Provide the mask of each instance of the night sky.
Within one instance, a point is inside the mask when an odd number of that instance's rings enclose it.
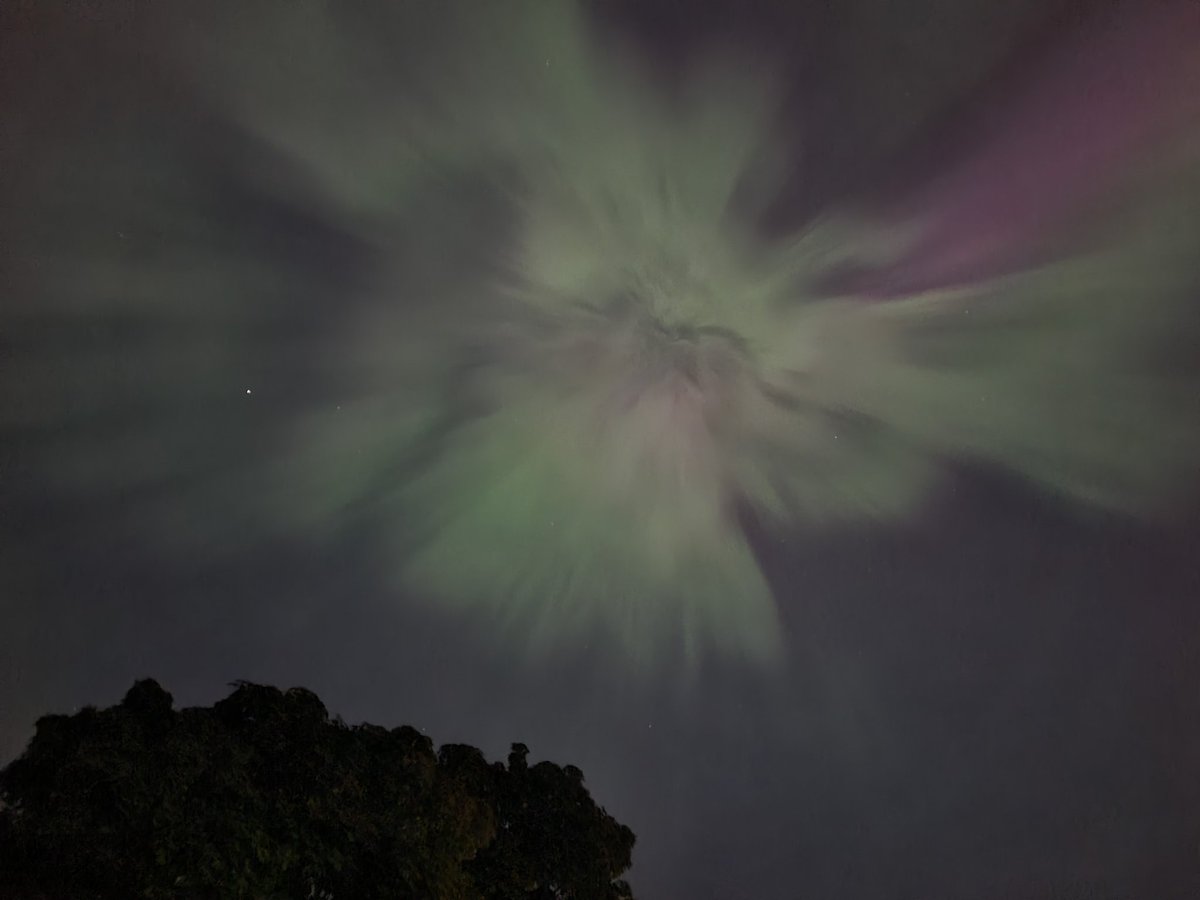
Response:
[[[472,184],[455,193],[450,213],[437,191],[410,199],[421,226],[376,227],[383,195],[361,202],[357,228],[306,189],[302,166],[263,137],[246,73],[272,85],[333,62],[286,56],[286,36],[256,44],[253,17],[194,3],[151,14],[142,3],[14,3],[0,14],[0,746],[2,761],[19,755],[39,715],[117,702],[135,678],[156,677],[183,706],[215,702],[235,679],[309,688],[346,721],[416,725],[438,742],[473,743],[495,760],[521,740],[535,757],[580,766],[595,799],[638,834],[630,883],[647,900],[878,898],[1166,900],[1200,897],[1200,512],[1193,441],[1200,316],[1163,305],[1139,306],[1177,339],[1163,352],[1183,389],[1176,416],[1116,418],[1131,450],[1089,456],[1093,435],[1064,428],[1061,441],[1101,473],[1085,489],[1018,454],[945,452],[936,395],[909,416],[937,459],[938,477],[898,514],[774,519],[746,505],[731,513],[774,599],[781,651],[761,665],[753,652],[631,658],[589,623],[551,624],[535,645],[511,637],[553,608],[513,623],[494,611],[507,594],[465,541],[445,550],[491,600],[441,602],[396,576],[397,559],[435,503],[396,499],[407,394],[388,395],[369,416],[351,387],[369,378],[342,358],[367,343],[350,322],[377,302],[381,235],[413,242],[394,262],[423,286],[468,277],[437,255],[508,221]],[[805,146],[766,215],[778,232],[861,196],[890,196],[955,158],[984,158],[1000,141],[1010,98],[1044,90],[1029,74],[1119,5],[947,0],[715,4],[611,3],[603,24],[669,82],[680,60],[719,37],[754,55],[779,57],[780,117]],[[361,352],[389,357],[381,371],[430,371],[425,347],[444,340],[436,322],[391,346],[381,337]],[[297,88],[355,146],[386,140],[387,123],[311,92]],[[358,454],[388,450],[349,515],[328,499]],[[1136,496],[1166,480],[1164,503],[1086,502],[1118,482]],[[301,435],[339,436],[287,468]],[[706,628],[752,616],[731,594]],[[652,648],[672,621],[670,612],[645,627]],[[324,489],[294,498],[289,477]],[[245,6],[282,21],[277,3]],[[1190,93],[1166,80],[1156,98]],[[441,459],[438,442],[410,452]],[[338,428],[372,432],[357,445]]]

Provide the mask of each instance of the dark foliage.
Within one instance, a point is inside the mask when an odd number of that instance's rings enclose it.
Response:
[[[634,835],[594,803],[577,768],[544,762],[529,767],[526,747],[514,744],[508,765],[488,762],[477,748],[449,744],[436,751],[430,739],[411,727],[348,726],[331,718],[314,693],[243,683],[213,707],[174,710],[171,695],[152,680],[137,682],[118,707],[43,717],[25,753],[0,773],[0,892],[9,897],[104,900],[143,898],[430,900],[616,900],[632,896],[619,877],[630,866]]]

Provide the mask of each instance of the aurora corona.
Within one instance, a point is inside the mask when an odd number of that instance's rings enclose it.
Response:
[[[276,414],[280,439],[268,455],[231,477],[207,481],[257,530],[322,535],[369,523],[405,594],[501,624],[509,639],[536,649],[605,641],[634,659],[697,659],[710,652],[769,663],[783,648],[776,606],[739,519],[746,509],[769,529],[911,515],[952,460],[1001,467],[1067,499],[1138,515],[1159,510],[1200,459],[1196,376],[1174,368],[1166,349],[1194,337],[1198,199],[1192,157],[1176,154],[1169,175],[1114,188],[1113,226],[1041,259],[881,296],[845,273],[901,271],[937,229],[937,208],[889,218],[863,202],[828,210],[786,237],[763,232],[762,211],[784,186],[773,161],[799,153],[778,136],[776,80],[748,60],[704,58],[669,92],[569,3],[510,3],[430,16],[421,4],[383,5],[365,27],[333,4],[307,4],[281,22],[263,14],[264,47],[243,39],[244,54],[215,66],[203,41],[185,40],[193,80],[223,114],[273,155],[251,178],[369,250],[330,298],[346,310],[304,356],[324,399]],[[125,304],[140,289],[155,297],[134,312],[151,320],[180,314],[232,329],[278,301],[294,277],[221,245],[202,252],[208,295],[199,298],[184,267],[117,271]],[[84,480],[111,482],[121,453],[95,445]],[[132,440],[162,441],[167,424],[149,416]],[[302,60],[279,75],[278,59]]]

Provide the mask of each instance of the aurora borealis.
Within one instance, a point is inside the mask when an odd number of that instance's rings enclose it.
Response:
[[[259,557],[334,558],[380,616],[420,616],[523,672],[586,659],[630,685],[704,684],[713,670],[792,678],[817,642],[797,621],[844,594],[835,584],[791,580],[807,550],[934,528],[965,478],[995,479],[1081,528],[1164,529],[1192,514],[1200,470],[1200,108],[1192,7],[1115,5],[1038,28],[1036,4],[972,14],[933,0],[924,26],[868,0],[819,13],[756,3],[771,24],[796,17],[830,48],[812,64],[761,35],[692,27],[672,11],[658,25],[622,4],[440,2],[195,4],[84,17],[42,10],[6,50],[10,108],[0,223],[5,283],[0,411],[15,521],[49,520],[44,545],[97,532],[119,561],[148,558],[147,570],[255,571]],[[369,619],[351,595],[279,597],[254,612],[286,623],[327,607]],[[4,573],[37,582],[35,554],[13,549]],[[76,54],[103,76],[58,74]]]
[[[501,14],[437,15],[401,4],[356,15],[313,3],[301,15],[216,19],[200,42],[185,32],[176,64],[227,126],[256,138],[263,159],[236,158],[251,186],[299,205],[358,257],[318,292],[346,312],[305,344],[256,333],[302,308],[303,268],[244,249],[243,224],[186,196],[193,177],[144,145],[128,184],[91,185],[110,225],[129,217],[151,249],[99,257],[59,246],[30,278],[55,303],[78,306],[80,332],[117,315],[133,329],[182,328],[172,351],[137,337],[114,358],[75,356],[88,397],[53,395],[38,404],[84,429],[45,454],[50,476],[90,489],[155,490],[163,481],[197,478],[198,461],[170,447],[207,427],[202,409],[165,416],[143,406],[164,383],[210,394],[208,378],[294,354],[319,401],[273,410],[281,444],[199,480],[225,500],[218,527],[240,543],[271,532],[333,531],[368,519],[408,592],[496,620],[522,651],[598,637],[633,659],[695,659],[711,650],[768,662],[781,652],[774,604],[737,519],[741,509],[772,526],[913,515],[948,460],[975,460],[1002,467],[1073,499],[1141,514],[1159,508],[1192,473],[1200,448],[1194,376],[1157,364],[1164,348],[1195,332],[1193,261],[1200,191],[1178,190],[1191,158],[1119,194],[1114,221],[1047,259],[964,280],[944,278],[881,301],[862,288],[829,286],[847,269],[886,274],[931,251],[922,235],[940,225],[938,203],[886,224],[859,198],[778,235],[763,232],[760,216],[785,187],[777,161],[801,153],[773,123],[780,90],[763,62],[701,54],[683,68],[674,91],[570,4],[517,4]],[[127,409],[120,426],[97,436],[85,420],[108,408]],[[423,32],[430,57],[382,52]],[[242,44],[220,57],[206,41],[235,27]],[[955,201],[1005,170],[959,181]],[[281,53],[262,53],[253,35],[269,32]],[[962,230],[986,233],[1003,210]],[[1175,434],[1148,447],[1143,435],[1167,428]],[[112,379],[113,364],[133,375],[134,385]],[[1077,137],[1103,143],[1104,128]]]

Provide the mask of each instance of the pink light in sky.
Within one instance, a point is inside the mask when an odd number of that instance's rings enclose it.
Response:
[[[1050,230],[1067,224],[1091,203],[1113,191],[1149,161],[1155,149],[1200,118],[1200,3],[1184,2],[1130,4],[1115,16],[1095,25],[1030,72],[1024,90],[987,120],[987,130],[996,136],[983,149],[904,198],[884,215],[885,219],[924,223],[920,238],[905,259],[885,272],[872,274],[864,288],[871,293],[897,296],[972,280],[997,272],[1026,259]]]

